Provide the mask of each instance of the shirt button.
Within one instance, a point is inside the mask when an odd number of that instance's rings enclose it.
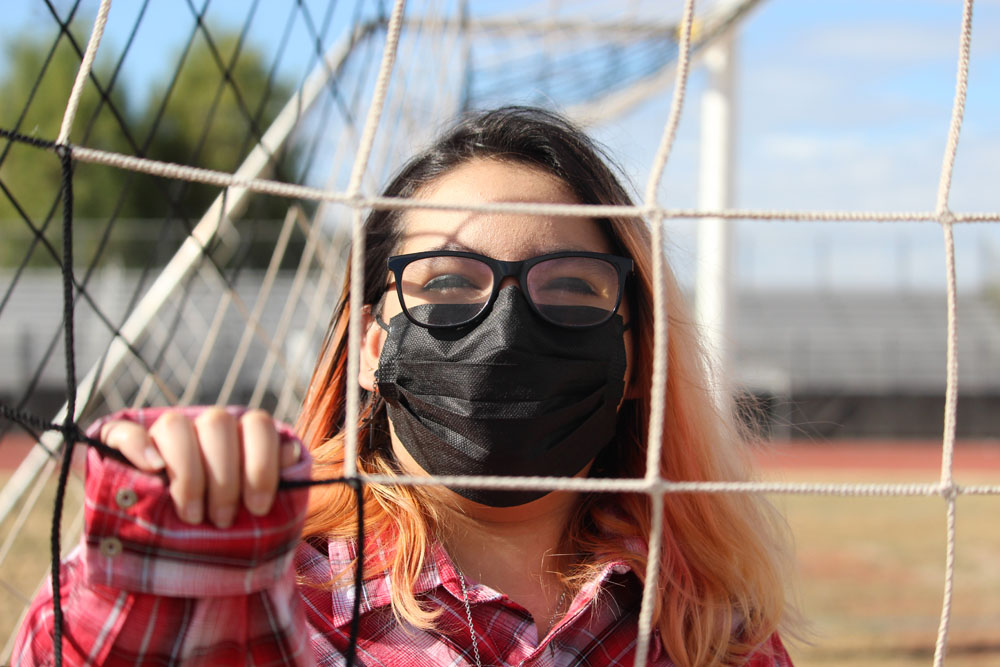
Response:
[[[99,545],[99,549],[102,554],[103,555],[110,558],[114,557],[121,553],[123,548],[120,540],[114,537],[105,537],[100,540]]]
[[[133,506],[137,501],[137,494],[130,488],[120,488],[115,495],[115,500],[118,506],[123,509],[127,509]]]

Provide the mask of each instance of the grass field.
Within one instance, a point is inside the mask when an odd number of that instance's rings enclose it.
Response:
[[[771,498],[785,514],[795,541],[798,572],[788,574],[796,589],[802,612],[809,625],[809,643],[788,642],[797,667],[821,666],[866,667],[926,667],[931,666],[944,588],[945,536],[945,503],[940,497],[901,497],[861,498],[776,495]],[[981,667],[1000,664],[1000,497],[959,497],[957,555],[954,603],[947,663],[950,667]],[[47,489],[13,551],[0,568],[0,608],[0,645],[17,622],[25,598],[31,596],[48,565],[48,517],[51,510],[51,489]],[[881,466],[875,470],[797,462],[789,467],[772,461],[767,465],[767,478],[788,481],[829,482],[934,482],[938,473],[931,467]],[[964,484],[1000,484],[1000,467],[973,467],[956,472],[957,482]],[[79,501],[81,491],[78,481],[70,495],[71,504]],[[0,527],[0,543],[6,539],[11,521]]]
[[[941,497],[850,497],[782,495],[771,498],[787,517],[795,543],[798,571],[794,579],[802,613],[810,626],[809,643],[793,643],[790,649],[796,665],[913,667],[932,665],[943,597],[946,549],[946,504]],[[953,667],[980,667],[1000,665],[1000,503],[1000,497],[965,497],[957,500],[957,540],[954,597],[946,664]],[[937,481],[939,471],[924,467],[869,470],[796,466],[792,469],[770,469],[767,477],[784,481],[924,483]],[[956,470],[958,484],[1000,484],[1000,470]]]

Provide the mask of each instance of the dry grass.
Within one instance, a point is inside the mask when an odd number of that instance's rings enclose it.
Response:
[[[55,492],[55,474],[43,488],[33,509],[29,511],[21,529],[16,529],[21,506],[17,507],[0,526],[0,546],[6,543],[12,531],[16,531],[11,550],[0,565],[0,649],[8,642],[8,638],[14,631],[25,606],[25,601],[31,599],[50,567],[50,530]],[[62,543],[64,555],[75,546],[78,534],[75,529],[83,522],[76,514],[82,503],[82,484],[78,478],[71,477],[67,492],[63,518]],[[0,475],[0,485],[5,484],[10,475],[3,471]]]
[[[795,644],[790,651],[797,665],[907,667],[932,666],[944,591],[946,504],[940,497],[855,498],[823,496],[784,496],[773,499],[785,513],[795,539],[798,567],[798,596],[803,614],[811,625],[811,644]],[[952,667],[981,667],[1000,664],[1000,532],[997,520],[1000,497],[960,497],[957,502],[957,537],[955,591],[946,664]],[[833,474],[797,470],[781,477],[803,481],[886,482],[933,481],[927,473],[895,474],[841,471]],[[996,476],[958,479],[959,483],[999,483]]]

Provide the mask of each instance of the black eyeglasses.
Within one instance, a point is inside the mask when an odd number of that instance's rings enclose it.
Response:
[[[520,261],[509,262],[474,253],[442,250],[393,256],[388,259],[388,269],[394,274],[397,294],[404,313],[411,322],[426,328],[452,328],[475,324],[487,315],[497,298],[503,278],[515,276],[531,307],[543,320],[559,326],[577,328],[596,326],[609,320],[616,312],[620,304],[626,280],[633,267],[632,259],[603,253],[576,251],[551,253]]]

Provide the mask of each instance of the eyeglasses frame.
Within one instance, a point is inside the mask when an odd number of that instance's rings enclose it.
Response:
[[[465,251],[433,250],[390,256],[387,261],[387,269],[393,273],[397,295],[403,313],[412,323],[423,328],[442,330],[474,326],[481,322],[491,311],[499,294],[501,284],[506,277],[516,277],[520,288],[531,308],[544,322],[567,329],[585,329],[599,326],[612,318],[619,309],[627,280],[633,271],[634,263],[632,259],[612,254],[587,251],[563,251],[545,254],[519,261],[502,261],[485,255]],[[458,257],[479,260],[491,268],[493,275],[493,285],[491,294],[480,312],[468,321],[458,324],[428,324],[420,322],[410,314],[403,295],[402,272],[409,263],[429,257]],[[614,307],[602,321],[584,325],[570,325],[554,322],[541,312],[525,287],[528,272],[534,266],[545,261],[564,257],[598,258],[613,265],[618,273],[618,290]]]

